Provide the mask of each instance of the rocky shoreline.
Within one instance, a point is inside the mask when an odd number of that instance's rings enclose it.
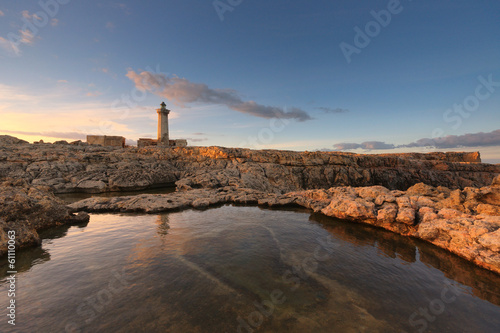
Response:
[[[261,206],[272,207],[297,206],[304,207],[334,218],[373,225],[399,234],[424,240],[458,255],[482,267],[500,274],[500,175],[489,187],[452,190],[441,187],[434,187],[420,183],[410,187],[407,191],[391,190],[381,186],[363,187],[335,187],[325,190],[313,190],[276,194],[250,189],[228,187],[217,189],[196,189],[163,195],[146,194],[128,197],[100,198],[89,198],[69,205],[70,211],[140,213],[158,213],[192,208],[203,209],[224,204],[257,204]]]
[[[374,225],[402,235],[423,239],[500,275],[500,169],[500,165],[482,164],[478,153],[450,153],[363,155],[339,153],[271,151],[260,151],[215,147],[191,147],[171,149],[154,148],[116,148],[84,145],[44,144],[32,145],[12,140],[0,146],[0,255],[7,250],[7,230],[16,230],[17,247],[23,247],[41,243],[38,231],[63,224],[85,223],[90,212],[128,212],[157,213],[190,208],[201,209],[224,204],[253,204],[269,207],[298,206],[335,218]],[[67,205],[53,194],[77,192],[98,193],[114,191],[140,190],[173,183],[178,187],[176,192],[162,195],[142,194],[126,197],[95,197]]]

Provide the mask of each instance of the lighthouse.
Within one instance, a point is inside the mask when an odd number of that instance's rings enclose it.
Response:
[[[168,120],[168,116],[170,112],[171,111],[166,108],[166,105],[163,101],[161,104],[161,108],[157,109],[158,117],[158,139],[157,144],[160,145],[165,146],[169,146],[169,137]]]

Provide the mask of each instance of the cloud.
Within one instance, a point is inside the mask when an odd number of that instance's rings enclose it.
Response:
[[[103,93],[99,91],[90,91],[92,92],[87,92],[86,95],[88,97],[97,97],[103,95]]]
[[[360,144],[354,143],[343,143],[335,144],[334,147],[338,150],[345,150],[364,149],[373,150],[392,149],[397,148],[392,144],[388,144],[384,142],[376,141],[368,141]]]
[[[0,37],[0,48],[6,51],[10,55],[20,56],[21,52],[19,46],[21,44],[33,44],[35,40],[36,36],[36,31],[34,32],[30,29],[19,29],[18,34],[12,33],[8,33],[8,40],[3,37]],[[34,22],[35,20],[42,21],[44,20],[36,14],[30,14],[29,10],[25,10],[21,12],[24,19]],[[48,23],[46,22],[41,24]]]
[[[27,19],[29,20],[35,16],[37,14],[31,15],[28,10],[24,10],[23,12],[22,10],[22,16]]]
[[[51,26],[55,27],[56,26],[59,24],[59,20],[55,18],[53,18],[50,22]]]
[[[345,113],[350,111],[347,109],[338,108],[322,107],[315,107],[315,109],[323,111],[325,113]]]
[[[462,135],[450,135],[443,137],[431,139],[432,138],[424,138],[411,143],[410,144],[401,146],[402,147],[426,147],[430,146],[438,148],[448,148],[471,147],[477,147],[500,146],[500,129],[487,133],[482,132],[476,133],[470,133]]]
[[[5,15],[3,11],[0,10],[0,17]]]
[[[0,37],[0,48],[2,48],[4,50],[9,54],[19,54],[19,48],[13,43],[9,41],[2,37]]]
[[[500,129],[486,133],[482,132],[476,133],[470,133],[462,135],[449,135],[444,137],[434,138],[423,138],[409,144],[403,145],[396,145],[378,141],[370,141],[359,144],[355,143],[343,143],[335,144],[334,147],[338,150],[344,150],[365,149],[372,150],[385,149],[408,148],[434,147],[440,149],[446,149],[468,147],[485,147],[500,146]]]
[[[233,110],[255,116],[268,119],[274,118],[289,119],[295,119],[299,121],[304,121],[312,119],[308,113],[298,108],[292,108],[289,110],[277,107],[262,105],[252,101],[243,101],[237,91],[230,89],[213,89],[202,83],[195,83],[183,78],[175,77],[169,77],[163,74],[158,74],[146,71],[138,73],[132,70],[128,70],[126,76],[135,83],[136,88],[142,91],[149,91],[159,96],[165,97],[177,105],[184,106],[191,103],[216,104],[224,105]]]
[[[106,29],[107,29],[111,31],[113,31],[115,28],[115,24],[111,22],[107,22],[106,27],[105,25]]]
[[[26,44],[31,44],[34,42],[35,38],[35,36],[32,31],[28,30],[20,30],[21,37],[20,42]]]
[[[5,133],[21,135],[39,136],[55,138],[63,139],[78,140],[86,140],[86,134],[78,132],[61,132],[49,131],[45,132],[27,131],[20,131],[0,129],[0,133]]]
[[[208,138],[184,138],[189,142],[199,142],[208,141]]]
[[[127,5],[123,3],[119,3],[115,4],[115,7],[121,9],[125,15],[130,15],[131,13],[131,11]]]

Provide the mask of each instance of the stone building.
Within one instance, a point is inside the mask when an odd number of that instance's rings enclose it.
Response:
[[[125,147],[125,143],[126,139],[125,138],[121,136],[91,135],[87,135],[87,143],[90,144],[95,144],[105,146],[121,147]]]

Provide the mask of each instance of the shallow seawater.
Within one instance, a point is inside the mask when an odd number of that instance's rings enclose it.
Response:
[[[300,210],[267,210],[256,207],[225,206],[204,211],[187,211],[156,215],[94,214],[87,225],[54,229],[43,234],[43,247],[18,252],[16,296],[16,329],[7,324],[6,310],[1,311],[0,332],[409,332],[500,332],[500,277],[426,243],[402,237],[373,227],[339,221]],[[4,258],[0,267],[0,303],[4,309],[7,302],[6,262]]]

